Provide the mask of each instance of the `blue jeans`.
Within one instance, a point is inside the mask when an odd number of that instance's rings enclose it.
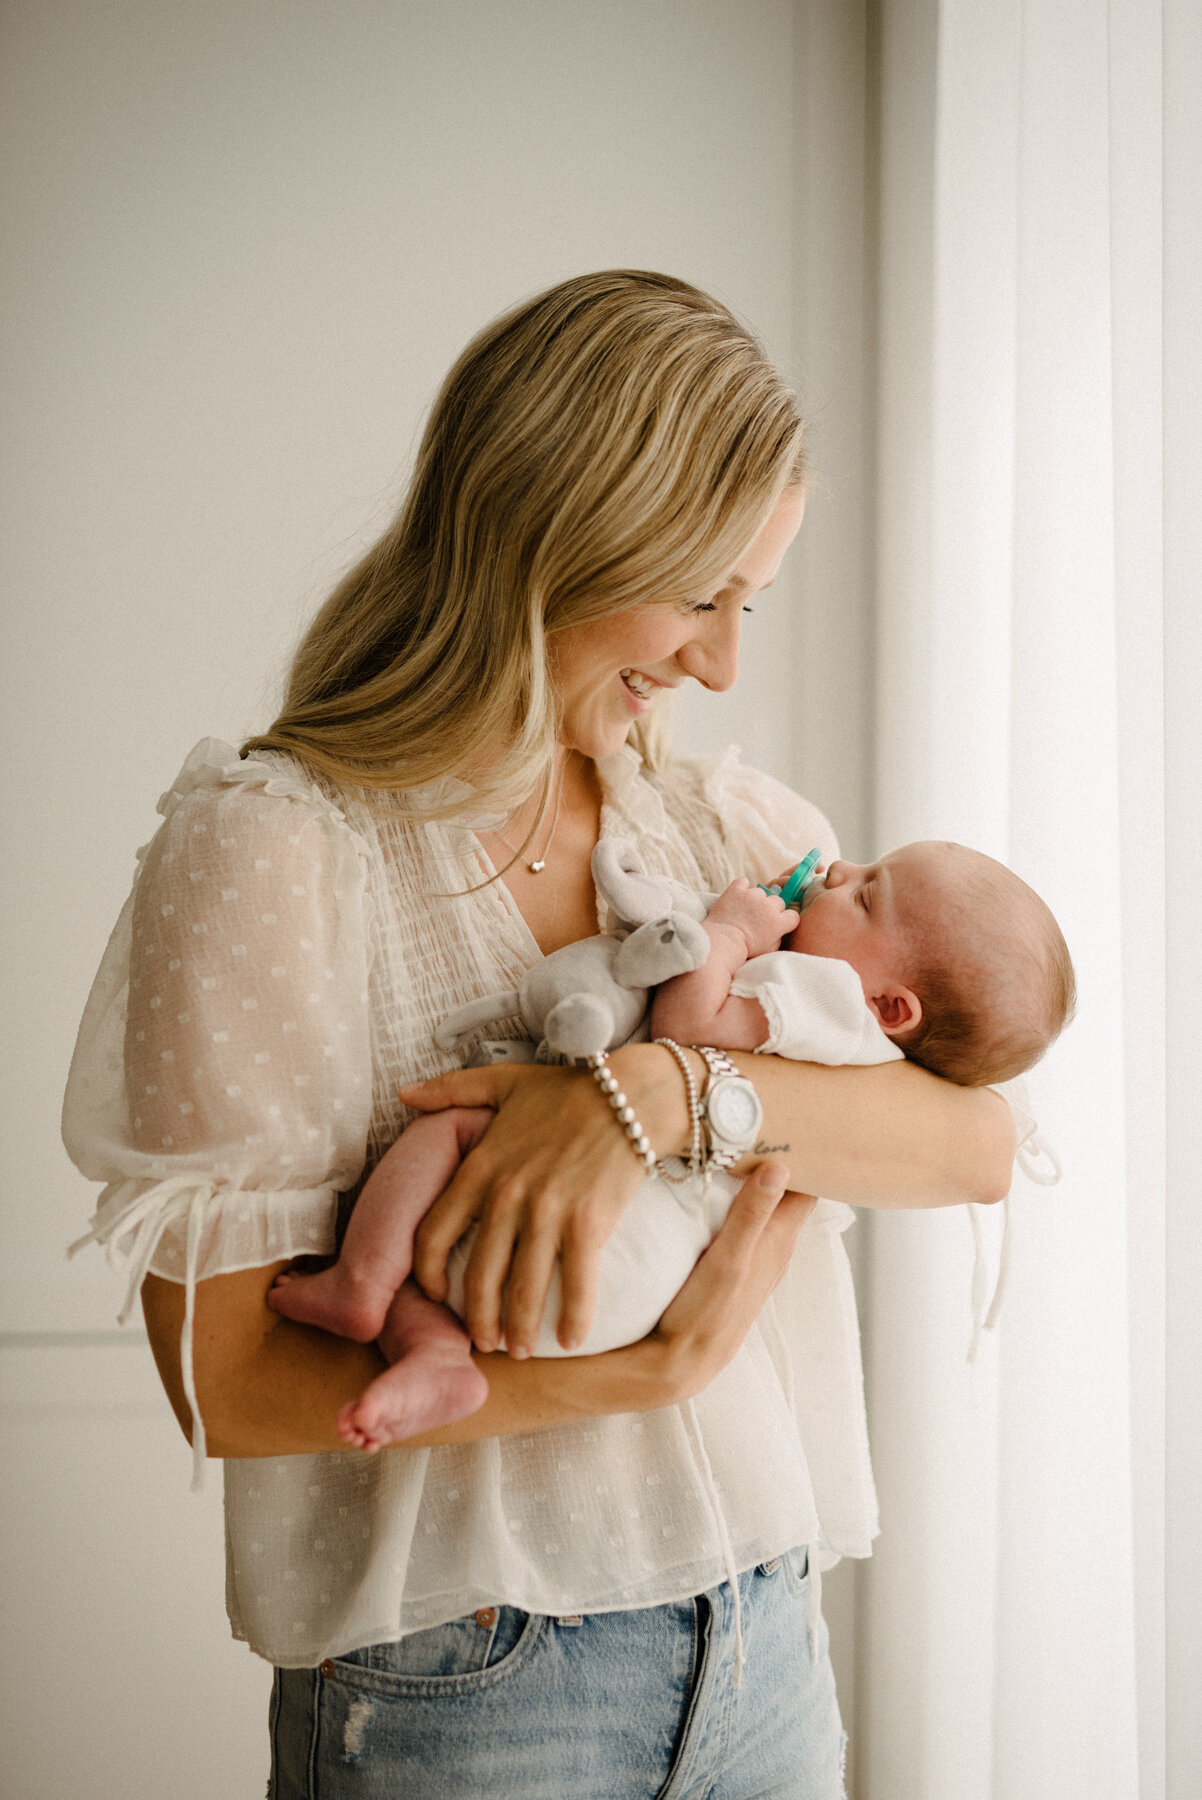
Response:
[[[657,1607],[559,1618],[492,1606],[391,1643],[363,1648],[312,1669],[276,1670],[271,1712],[272,1772],[268,1800],[477,1800],[493,1794],[520,1800],[841,1800],[843,1741],[824,1624],[817,1662],[810,1655],[805,1551],[795,1551],[740,1575],[745,1664],[741,1686],[734,1685],[734,1605],[729,1583],[687,1600]]]

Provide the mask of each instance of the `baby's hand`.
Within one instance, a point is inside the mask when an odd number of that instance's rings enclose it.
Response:
[[[738,877],[728,887],[710,910],[706,923],[731,927],[741,934],[746,944],[746,955],[751,958],[777,949],[783,936],[794,929],[799,921],[799,913],[785,906],[779,895],[769,895],[743,877]]]

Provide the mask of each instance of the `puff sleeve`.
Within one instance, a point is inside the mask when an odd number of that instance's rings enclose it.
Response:
[[[85,1176],[106,1183],[84,1243],[97,1242],[129,1280],[122,1321],[130,1314],[147,1271],[187,1285],[184,1384],[191,1391],[190,1330],[196,1281],[334,1247],[338,1193],[354,1185],[364,1165],[371,1098],[364,847],[333,803],[302,780],[286,757],[241,761],[231,747],[205,739],[159,804],[165,822],[142,853],[132,892],[107,947],[81,1023],[64,1101],[63,1136],[69,1155]]]

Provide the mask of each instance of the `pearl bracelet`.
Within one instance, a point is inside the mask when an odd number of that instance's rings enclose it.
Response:
[[[652,1176],[656,1169],[656,1158],[646,1135],[609,1065],[606,1053],[602,1051],[588,1056],[586,1060],[593,1078],[605,1096],[618,1121],[622,1126],[634,1152],[642,1163],[647,1174]]]
[[[681,1158],[672,1158],[660,1163],[658,1172],[671,1181],[679,1181],[701,1172],[704,1165],[701,1104],[696,1081],[684,1049],[674,1040],[662,1036],[653,1041],[668,1049],[679,1066],[686,1086],[689,1111],[691,1141],[687,1163]],[[675,1163],[683,1173],[677,1173],[668,1164]]]

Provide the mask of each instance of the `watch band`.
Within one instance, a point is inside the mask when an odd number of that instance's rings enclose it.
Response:
[[[729,1169],[753,1146],[762,1121],[762,1107],[752,1081],[744,1076],[726,1053],[712,1046],[693,1045],[706,1064],[707,1081],[699,1103],[709,1142],[705,1168]],[[733,1135],[719,1126],[714,1119],[711,1107],[720,1097],[719,1089],[737,1089],[749,1106],[749,1123]]]

